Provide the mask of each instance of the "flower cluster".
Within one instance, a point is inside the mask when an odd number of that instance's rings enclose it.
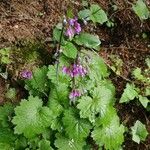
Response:
[[[82,65],[78,64],[74,64],[68,67],[66,66],[64,66],[62,70],[63,72],[64,73],[68,75],[73,78],[77,76],[79,76],[84,77],[87,73],[87,71]],[[78,35],[81,31],[81,27],[80,23],[79,23],[77,18],[73,18],[75,19],[69,19],[68,21],[68,25],[66,30],[65,35],[69,37],[70,41],[77,33]],[[73,89],[70,94],[69,96],[70,100],[75,100],[76,98],[81,96],[81,92],[77,89]]]
[[[87,73],[87,69],[85,68],[80,64],[73,64],[69,67],[64,66],[62,69],[63,73],[67,74],[68,75],[73,78],[77,76],[79,76],[84,77]],[[71,101],[75,101],[76,98],[81,96],[81,92],[77,89],[73,89],[70,94],[69,97],[69,98]]]
[[[81,95],[80,91],[76,89],[75,89],[73,90],[72,90],[69,96],[69,97],[71,100],[77,98],[75,97],[80,97]]]
[[[78,19],[76,18],[72,19],[69,19],[68,24],[68,26],[65,34],[67,34],[65,35],[69,37],[69,39],[72,39],[73,38],[75,34],[79,34],[81,31],[81,26],[78,22]]]
[[[63,73],[67,74],[72,77],[80,76],[83,77],[87,74],[87,70],[81,65],[79,64],[74,64],[70,67],[68,67],[64,66],[62,70],[63,72]]]
[[[31,79],[32,77],[32,72],[28,70],[25,70],[21,72],[21,76],[26,79]]]

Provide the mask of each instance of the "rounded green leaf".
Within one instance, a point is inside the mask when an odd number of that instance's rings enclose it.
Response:
[[[80,19],[84,19],[89,20],[90,18],[89,19],[90,13],[91,13],[89,9],[85,9],[81,11],[78,13],[78,15]]]
[[[149,98],[139,95],[139,100],[141,104],[142,104],[144,108],[147,108],[148,104],[150,101],[150,100],[147,99]]]
[[[119,123],[118,118],[118,116],[112,116],[114,117],[110,119],[112,120],[106,125],[102,127],[103,126],[95,127],[92,133],[92,136],[93,138],[99,146],[104,146],[106,150],[116,150],[120,149],[121,146],[124,141],[124,132],[125,130],[123,125]]]
[[[75,41],[78,45],[82,45],[86,47],[91,48],[97,49],[97,48],[101,43],[101,42],[98,36],[89,34],[90,33],[84,33],[80,34],[80,35],[75,37]]]
[[[39,149],[37,150],[53,150],[50,145],[50,141],[44,139],[40,141],[39,144]]]
[[[52,116],[51,113],[50,109],[47,107],[42,107],[43,103],[42,100],[37,97],[30,96],[28,99],[29,100],[22,100],[19,107],[18,105],[15,109],[15,115],[12,121],[13,124],[16,125],[15,129],[14,129],[16,134],[24,134],[24,136],[28,138],[32,138],[36,136],[38,134],[42,133],[45,129],[51,125]]]
[[[61,35],[62,29],[59,28],[62,28],[58,25],[53,31],[53,36],[54,40],[57,40],[55,41],[60,42]],[[65,42],[63,35],[62,34],[61,44],[64,44]]]
[[[138,0],[135,5],[134,4],[132,8],[136,15],[142,20],[148,19],[150,15],[150,13],[146,5],[143,1],[144,0]]]
[[[138,120],[137,120],[133,127],[131,127],[132,133],[132,140],[139,144],[141,142],[139,141],[144,141],[146,138],[148,134],[147,130],[146,129],[145,125]]]
[[[108,22],[107,14],[103,11],[105,10],[102,10],[99,6],[94,4],[95,5],[91,5],[90,11],[91,10],[90,20],[91,19],[95,24],[96,22],[102,24],[106,22],[107,20]]]
[[[134,100],[134,98],[138,97],[138,93],[134,85],[130,84],[127,83],[126,88],[125,88],[120,100],[120,103],[128,102],[132,100]]]
[[[64,55],[70,58],[71,58],[75,59],[77,55],[77,49],[71,42],[67,42],[65,46],[62,46],[63,52]]]
[[[63,135],[57,134],[56,137],[57,139],[55,141],[55,145],[58,149],[59,150],[83,150],[83,146],[87,144],[83,141],[80,141],[73,139],[68,138]]]

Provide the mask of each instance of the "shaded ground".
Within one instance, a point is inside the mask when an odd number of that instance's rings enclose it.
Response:
[[[4,101],[5,89],[5,83],[4,78],[3,80],[0,76],[0,103],[1,105]]]
[[[100,26],[99,24],[96,28],[93,26],[89,26],[89,31],[94,32],[99,35],[102,42],[102,46],[100,54],[108,64],[111,64],[110,55],[117,55],[123,62],[122,75],[118,76],[113,73],[111,77],[117,89],[118,97],[120,96],[126,83],[126,78],[131,80],[131,72],[133,68],[138,67],[145,68],[145,58],[150,57],[150,42],[149,38],[145,39],[142,38],[142,34],[147,33],[150,37],[150,22],[146,21],[142,23],[141,22],[131,9],[131,2],[135,2],[132,0],[117,0],[113,1],[109,0],[90,0],[91,3],[94,2],[98,3],[104,10],[108,12],[109,18],[114,20],[115,24],[115,28],[109,28],[105,26]],[[66,0],[0,0],[0,48],[10,46],[17,43],[25,39],[34,40],[41,40],[48,41],[52,34],[52,30],[53,26],[57,24],[61,20],[62,16],[66,13],[67,8],[71,7],[75,9],[75,12],[82,7],[81,0],[76,1]],[[133,126],[134,122],[138,119],[145,123],[149,132],[150,132],[150,116],[142,107],[138,107],[133,103],[129,103],[131,104],[125,105],[119,104],[116,106],[121,119],[127,127]],[[126,150],[150,150],[150,135],[145,142],[139,145],[133,142],[130,135],[126,135],[126,140],[124,148]],[[0,104],[4,97],[5,85],[5,81],[0,78]],[[114,12],[112,5],[116,5],[118,9]],[[150,6],[150,0],[146,0],[147,5]],[[46,48],[49,50],[49,47]]]

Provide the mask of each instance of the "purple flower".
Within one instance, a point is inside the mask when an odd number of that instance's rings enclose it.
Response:
[[[73,19],[69,19],[69,20],[68,22],[70,26],[74,26],[74,25],[77,20],[77,18]]]
[[[86,75],[87,71],[86,70],[83,66],[78,64],[74,64],[73,67],[73,71],[72,71],[74,75],[75,76],[80,75],[78,76],[82,76],[82,77]]]
[[[84,76],[87,74],[87,70],[81,65],[79,65],[78,68],[78,73],[81,74],[79,75],[83,77]]]
[[[76,33],[79,34],[81,31],[81,27],[79,23],[77,22],[75,22],[74,27]]]
[[[66,33],[66,37],[67,35],[71,40],[73,38],[75,34],[79,34],[81,31],[81,26],[78,22],[78,19],[76,18],[72,19],[69,19],[68,23],[69,25],[67,29],[65,35]]]
[[[69,68],[65,66],[62,68],[62,72],[66,74],[68,74],[70,70],[69,69]]]
[[[21,72],[21,76],[26,79],[31,79],[32,77],[32,72],[28,70],[25,70]]]
[[[71,39],[74,37],[75,33],[74,29],[70,27],[69,26],[66,32],[66,36],[70,37],[68,38]]]
[[[74,64],[70,67],[68,67],[64,66],[62,70],[63,72],[63,73],[67,74],[72,77],[80,76],[84,77],[87,73],[87,71],[82,65],[76,64]]]
[[[80,75],[79,74],[78,69],[76,64],[73,64],[71,69],[70,76],[73,77]]]
[[[79,90],[75,89],[73,90],[72,90],[69,96],[69,100],[70,98],[71,100],[81,96],[81,94]]]

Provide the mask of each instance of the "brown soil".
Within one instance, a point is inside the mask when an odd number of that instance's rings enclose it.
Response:
[[[0,0],[0,47],[6,46],[6,44],[13,43],[19,40],[24,39],[42,39],[46,37],[46,38],[51,36],[51,31],[54,25],[56,25],[63,15],[67,8],[68,3],[67,0],[52,0],[54,1],[48,0],[6,0]]]
[[[3,104],[3,103],[5,99],[4,97],[5,93],[5,83],[4,78],[3,80],[0,76],[0,105]]]
[[[123,71],[120,77],[113,73],[111,77],[117,89],[118,97],[120,96],[126,83],[126,79],[131,79],[131,72],[133,68],[138,67],[145,68],[145,58],[150,57],[150,39],[142,39],[142,33],[145,32],[150,36],[149,32],[150,30],[150,22],[146,21],[142,22],[139,19],[134,13],[131,8],[131,3],[136,2],[133,0],[117,0],[113,1],[109,0],[88,0],[92,3],[94,2],[99,4],[104,10],[108,12],[110,19],[114,19],[115,27],[111,29],[105,26],[99,26],[99,25],[95,28],[94,26],[90,26],[89,31],[94,32],[99,35],[102,42],[102,46],[100,54],[108,64],[111,64],[111,61],[109,57],[112,53],[120,57],[123,61]],[[65,15],[66,11],[69,7],[74,8],[75,12],[82,7],[81,0],[74,1],[72,0],[0,0],[0,48],[10,46],[16,43],[21,40],[27,39],[38,40],[47,40],[52,34],[52,29],[61,19]],[[137,106],[133,103],[126,105],[119,104],[115,107],[119,110],[118,111],[119,116],[126,126],[131,127],[137,119],[140,120],[147,125],[148,130],[150,133],[150,114],[145,111],[141,106]],[[127,134],[124,145],[124,150],[150,150],[150,135],[145,142],[141,143],[139,145],[132,141],[131,135]],[[0,103],[4,101],[5,84],[4,80],[0,78]],[[116,5],[118,7],[117,11],[113,11],[112,5]],[[146,0],[147,5],[150,6],[150,0]]]

